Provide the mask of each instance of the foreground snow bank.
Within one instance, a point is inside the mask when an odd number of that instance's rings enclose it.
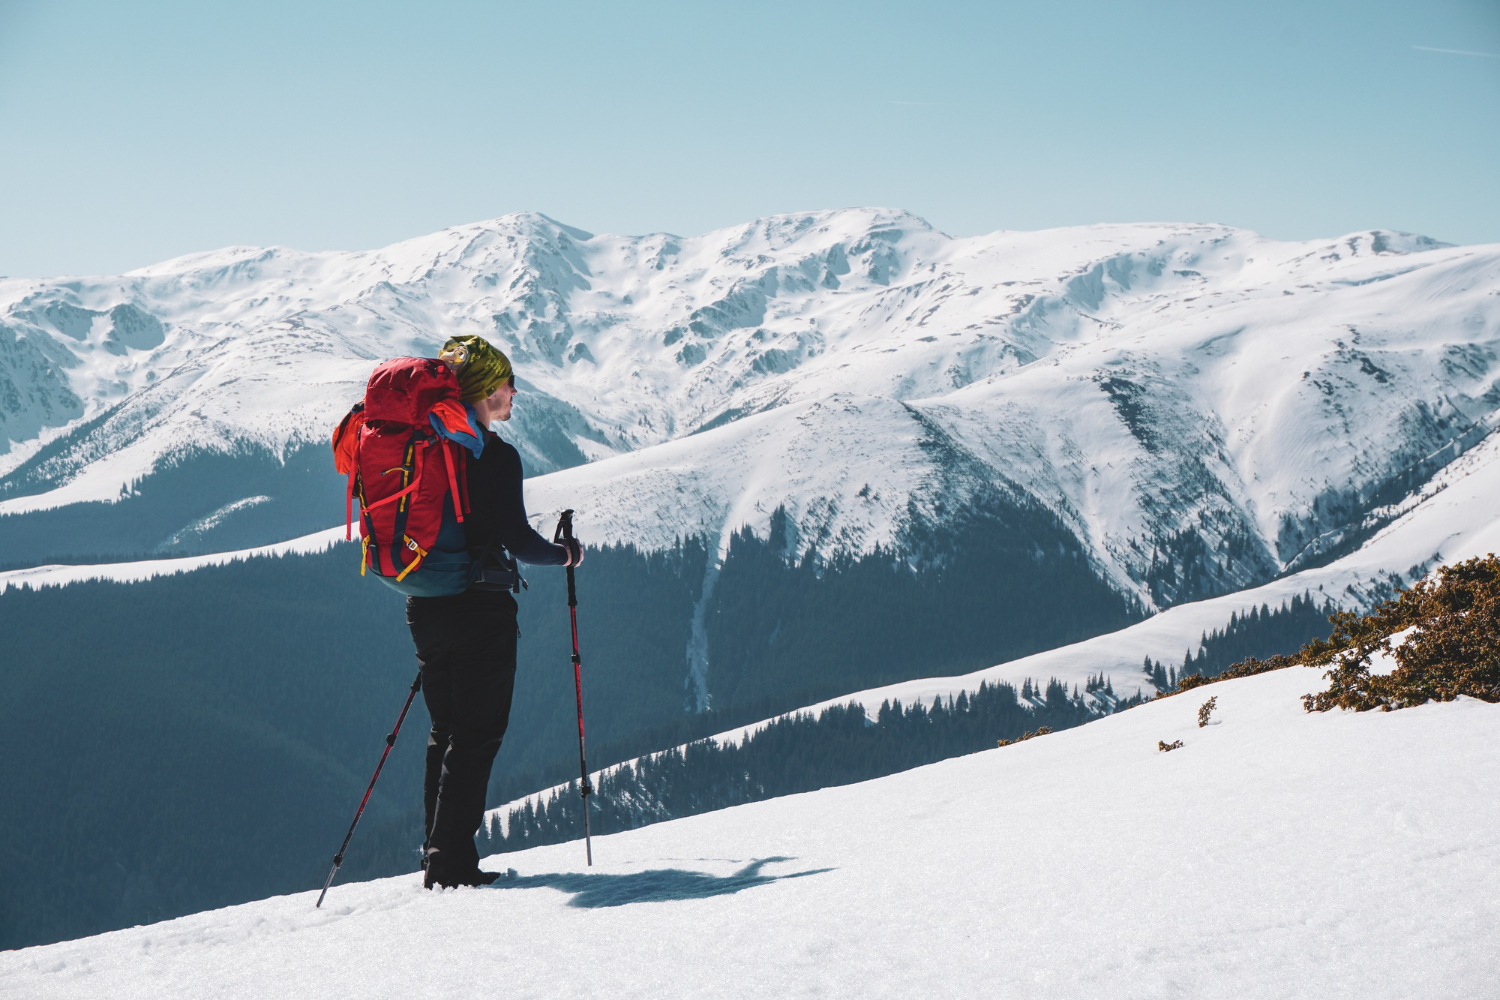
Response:
[[[490,888],[427,893],[414,875],[335,887],[321,912],[312,891],[0,956],[0,996],[49,997],[752,997],[1444,997],[1500,995],[1500,845],[1500,769],[1495,766],[1500,707],[1466,699],[1390,713],[1306,715],[1298,697],[1320,686],[1318,671],[1296,668],[1216,685],[1213,724],[1199,729],[1197,692],[1155,702],[1078,729],[864,783],[748,805],[598,839],[595,869],[583,871],[582,844],[552,846],[489,861],[521,873]],[[1180,740],[1183,749],[1161,754],[1157,742]]]

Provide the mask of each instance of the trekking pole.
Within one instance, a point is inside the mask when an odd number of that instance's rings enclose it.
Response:
[[[333,861],[333,865],[315,906],[319,908],[344,858],[344,854],[370,797],[379,775],[395,742],[408,711],[421,685],[422,678],[420,670],[410,688],[409,693],[393,729],[385,739],[386,745],[362,800],[355,814],[350,827]]]
[[[577,605],[574,566],[570,564],[566,570],[572,641],[572,661],[575,677],[581,781],[580,788],[583,810],[587,863],[592,866],[591,838],[588,797],[594,790],[589,779],[585,755],[583,708],[581,680],[581,662],[578,647],[578,638],[576,612]],[[565,544],[571,553],[574,549],[572,527],[573,510],[567,509],[560,514],[553,542]]]

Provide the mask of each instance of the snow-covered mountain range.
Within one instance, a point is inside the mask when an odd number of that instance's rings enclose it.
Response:
[[[160,474],[210,455],[286,459],[323,444],[376,361],[400,353],[430,354],[447,335],[478,332],[495,340],[516,359],[523,392],[508,432],[535,473],[567,469],[533,485],[534,511],[575,506],[589,538],[658,547],[689,533],[726,539],[744,524],[764,532],[776,507],[788,510],[797,549],[864,551],[901,542],[914,519],[941,523],[1005,496],[1044,507],[1075,535],[1104,578],[1150,607],[1240,589],[1344,554],[1404,511],[1409,494],[1491,432],[1499,399],[1500,247],[1444,247],[1423,238],[1381,231],[1289,244],[1217,225],[1114,225],[954,239],[901,211],[858,209],[775,217],[693,238],[594,236],[535,214],[512,215],[357,254],[239,247],[175,260],[113,278],[0,281],[0,511],[18,519],[83,503],[116,502]],[[158,547],[168,553],[185,532],[211,550],[215,530],[272,498],[249,486],[204,500]],[[302,533],[263,527],[256,543]]]

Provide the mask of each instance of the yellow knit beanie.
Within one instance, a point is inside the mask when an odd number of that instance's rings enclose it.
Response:
[[[453,367],[460,383],[462,401],[473,402],[487,397],[502,383],[513,379],[513,370],[508,356],[478,335],[462,335],[449,339],[443,346],[438,358]]]

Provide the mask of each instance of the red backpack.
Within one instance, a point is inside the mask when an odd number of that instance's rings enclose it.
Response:
[[[466,587],[469,564],[467,548],[459,544],[455,551],[434,553],[446,513],[460,524],[469,509],[463,449],[453,438],[479,437],[460,398],[459,382],[451,369],[438,359],[398,358],[380,364],[369,378],[364,403],[356,404],[332,435],[336,469],[349,478],[346,499],[346,537],[352,537],[353,499],[359,498],[362,536],[362,576],[368,569],[403,593],[458,593]],[[425,565],[428,571],[411,577]]]

